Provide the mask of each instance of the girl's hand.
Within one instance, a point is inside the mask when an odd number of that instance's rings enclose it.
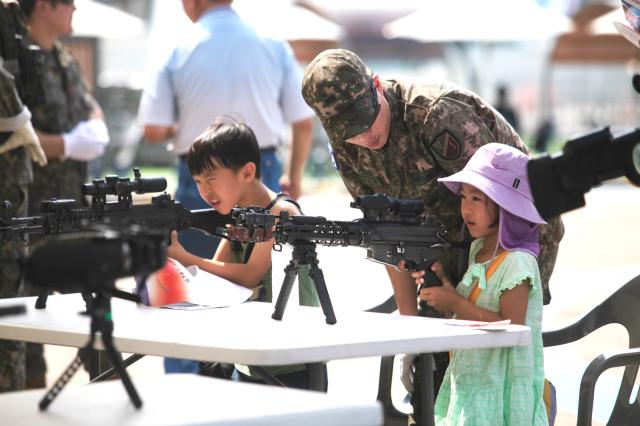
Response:
[[[441,286],[432,286],[419,290],[419,299],[424,301],[435,309],[444,312],[448,315],[452,308],[460,298],[451,282],[444,272],[441,262],[437,261],[432,264],[431,270],[442,284]],[[427,273],[424,271],[417,271],[411,274],[415,278],[416,285],[422,285],[425,281],[424,277]]]
[[[438,260],[431,265],[431,270],[441,282],[443,287],[449,290],[456,291],[451,282],[445,274],[442,265]],[[414,278],[416,285],[421,286],[425,281],[424,277],[427,271],[421,270],[410,273],[413,278]]]
[[[423,289],[420,290],[419,295],[419,299],[425,301],[430,306],[439,311],[448,313],[451,312],[455,312],[454,307],[455,305],[461,297],[455,292],[455,289],[451,290],[444,286],[441,287],[437,286]]]
[[[171,242],[167,249],[167,256],[172,258],[176,260],[185,266],[191,266],[187,261],[189,254],[180,243],[178,240],[177,231],[171,231]]]

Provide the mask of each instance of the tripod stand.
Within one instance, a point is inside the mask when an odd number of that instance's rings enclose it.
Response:
[[[325,282],[323,273],[318,264],[316,249],[316,243],[310,242],[294,242],[293,248],[292,258],[289,263],[284,269],[285,275],[276,303],[272,318],[278,320],[282,319],[293,285],[294,281],[298,274],[300,265],[309,265],[310,267],[308,274],[314,283],[327,324],[335,324],[336,320],[329,294]]]
[[[48,391],[39,403],[40,410],[46,410],[49,405],[57,396],[89,355],[93,348],[97,332],[100,332],[101,339],[109,360],[120,377],[132,403],[138,409],[143,404],[124,366],[120,353],[116,351],[112,338],[113,326],[111,307],[111,296],[128,300],[137,301],[137,296],[115,289],[107,291],[103,291],[92,294],[85,293],[90,299],[87,303],[87,313],[91,318],[91,331],[89,340],[85,346],[79,349],[76,357]]]
[[[37,309],[45,309],[47,302],[49,293],[47,288],[42,288],[39,293],[36,300],[35,307]],[[82,290],[80,292],[88,310],[90,304],[92,300],[92,295],[88,291]]]

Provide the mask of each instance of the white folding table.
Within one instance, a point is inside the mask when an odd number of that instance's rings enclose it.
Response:
[[[501,331],[484,331],[451,324],[459,321],[364,312],[336,311],[337,324],[328,325],[320,308],[289,306],[280,322],[272,319],[273,304],[252,302],[226,308],[185,311],[143,306],[119,299],[112,299],[112,307],[114,327],[113,338],[117,350],[129,353],[262,366],[325,362],[330,360],[391,355],[402,353],[430,353],[461,349],[516,346],[531,344],[530,328],[511,324]],[[82,296],[74,294],[49,296],[46,309],[35,310],[35,297],[0,300],[0,308],[18,303],[26,305],[26,314],[0,317],[0,338],[75,347],[84,346],[90,333],[89,317],[77,315],[86,308]],[[104,349],[98,338],[94,348]]]
[[[320,308],[289,306],[281,321],[272,320],[273,304],[252,302],[226,308],[184,311],[144,306],[113,298],[114,343],[120,352],[252,365],[281,365],[301,363],[322,362],[337,359],[392,355],[402,353],[426,353],[471,348],[505,347],[531,344],[530,328],[511,324],[503,331],[490,332],[451,325],[452,320],[403,316],[377,313],[340,311],[336,312],[337,324],[327,325]],[[75,347],[81,347],[86,343],[90,330],[90,318],[78,314],[86,309],[80,294],[50,295],[46,309],[34,309],[35,298],[0,299],[0,308],[16,304],[26,304],[27,314],[0,317],[0,338]],[[104,349],[98,339],[95,349]]]
[[[234,382],[189,374],[170,374],[135,382],[145,401],[138,411],[132,406],[118,381],[103,382],[70,388],[45,411],[38,411],[38,402],[43,394],[42,390],[23,391],[0,394],[0,417],[2,424],[14,426],[40,425],[61,426],[122,426],[229,425],[264,426],[270,425],[289,426],[309,425],[324,426],[328,425],[345,426],[380,426],[383,422],[382,408],[378,402],[348,401],[322,393],[254,384]]]

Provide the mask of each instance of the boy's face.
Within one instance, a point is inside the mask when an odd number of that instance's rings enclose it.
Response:
[[[217,161],[214,161],[215,167],[193,176],[200,195],[203,200],[222,214],[227,214],[231,212],[231,209],[237,206],[242,193],[242,190],[247,180],[244,168],[235,171],[231,169],[221,166]]]

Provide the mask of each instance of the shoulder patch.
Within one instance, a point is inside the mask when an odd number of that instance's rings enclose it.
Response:
[[[430,144],[431,151],[438,156],[445,160],[456,160],[462,156],[462,143],[456,138],[454,134],[447,129],[445,129],[436,135]]]

